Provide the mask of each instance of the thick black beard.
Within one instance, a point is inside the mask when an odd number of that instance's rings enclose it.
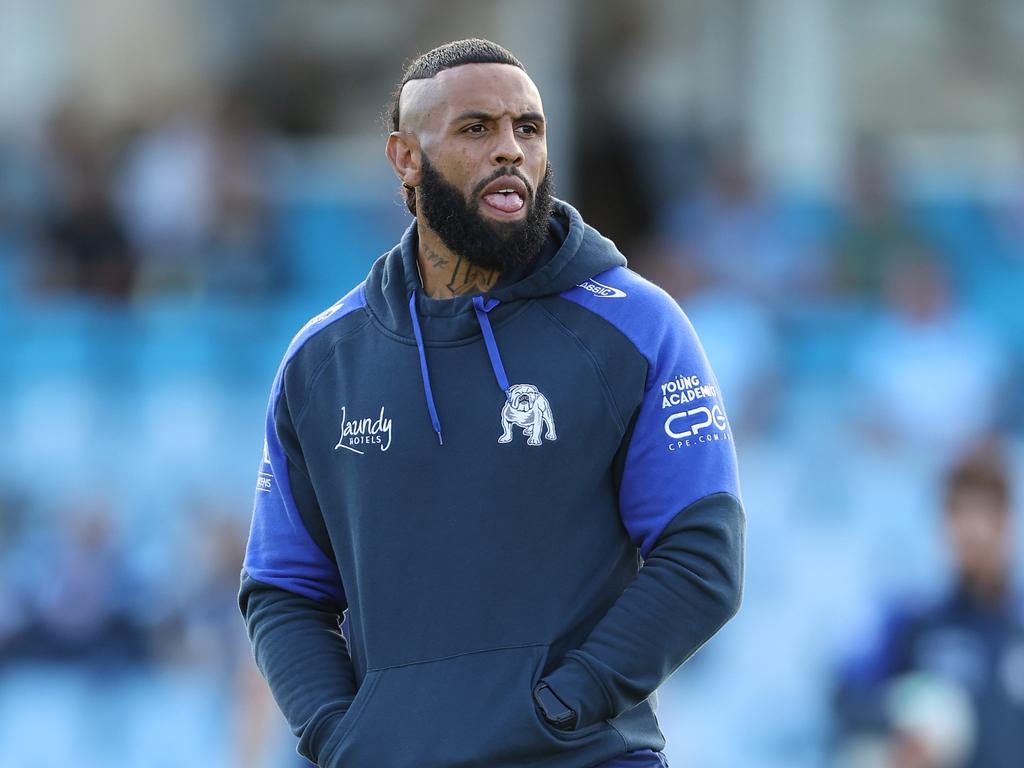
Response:
[[[548,235],[548,222],[552,209],[552,174],[550,164],[535,191],[519,170],[513,167],[501,168],[479,183],[467,199],[460,190],[453,185],[422,155],[420,184],[417,188],[417,209],[422,213],[427,224],[439,237],[447,248],[478,267],[505,272],[529,263],[538,253]],[[528,192],[527,215],[522,221],[512,222],[488,221],[479,212],[480,192],[496,178],[513,174],[525,183]]]

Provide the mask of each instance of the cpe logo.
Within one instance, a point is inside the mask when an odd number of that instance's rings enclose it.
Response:
[[[709,439],[717,440],[721,437],[713,432],[726,433],[728,425],[724,411],[718,404],[710,408],[703,406],[670,415],[664,423],[664,431],[669,437],[679,441],[689,438],[697,438],[699,442],[705,442]],[[702,432],[710,432],[711,436],[703,435]]]
[[[592,279],[588,279],[576,286],[587,291],[600,298],[621,298],[626,297],[627,293],[617,288],[609,286]]]

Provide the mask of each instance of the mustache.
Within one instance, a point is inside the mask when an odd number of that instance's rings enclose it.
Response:
[[[514,176],[523,182],[526,188],[529,198],[534,198],[534,188],[525,176],[517,168],[511,167],[500,168],[478,183],[474,188],[471,194],[471,199],[478,199],[483,189],[489,184],[498,179],[503,177]]]

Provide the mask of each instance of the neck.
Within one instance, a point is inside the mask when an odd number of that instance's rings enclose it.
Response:
[[[1004,574],[980,574],[970,575],[965,574],[961,577],[966,590],[976,602],[989,607],[996,607],[1002,603],[1008,592],[1008,581]]]
[[[417,260],[424,292],[432,298],[451,298],[457,296],[486,292],[496,283],[500,275],[499,271],[482,268],[471,263],[462,256],[448,249],[433,230],[426,225],[421,216],[417,218],[418,244]]]

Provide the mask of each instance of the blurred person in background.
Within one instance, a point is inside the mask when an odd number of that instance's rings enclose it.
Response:
[[[20,651],[19,647],[28,636],[24,630],[32,619],[28,603],[28,588],[21,561],[26,525],[30,512],[27,500],[4,486],[0,485],[0,667]]]
[[[1002,411],[1011,373],[1006,353],[995,334],[961,304],[944,262],[933,251],[921,249],[886,263],[883,273],[884,308],[864,331],[853,352],[853,382],[858,421],[869,436],[885,447],[950,457],[995,426]]]
[[[19,659],[79,663],[109,670],[115,670],[147,659],[148,647],[146,632],[140,621],[136,593],[140,585],[124,549],[123,534],[110,510],[99,500],[64,509],[45,525],[36,525],[34,530],[22,529],[7,554],[13,572],[8,583],[14,587],[23,622],[19,632],[9,639],[8,653]]]
[[[182,546],[182,559],[188,559],[190,568],[179,576],[180,625],[169,642],[165,641],[164,650],[177,655],[167,659],[206,669],[208,675],[223,675],[225,686],[236,678],[236,670],[244,664],[248,666],[248,648],[234,616],[223,612],[224,601],[232,603],[237,592],[237,563],[241,560],[245,534],[244,525],[227,509],[206,500],[194,505],[194,515]]]
[[[80,109],[68,103],[61,106],[51,118],[47,127],[42,171],[48,204],[43,213],[39,236],[40,262],[39,288],[44,292],[67,292],[115,300],[127,299],[134,289],[138,260],[114,207],[112,179],[115,163],[113,148],[97,135]]]
[[[290,345],[274,382],[239,601],[258,665],[299,740],[299,753],[321,765],[442,768],[453,764],[663,768],[665,742],[655,713],[656,689],[737,611],[741,597],[745,526],[732,437],[716,379],[690,322],[669,295],[627,268],[625,258],[568,204],[551,196],[545,120],[538,90],[517,58],[493,42],[470,38],[435,48],[409,64],[390,110],[387,154],[415,218],[398,245],[375,262],[367,279],[304,327]]]
[[[894,188],[892,161],[885,156],[884,148],[875,140],[865,137],[856,146],[848,163],[843,204],[840,210],[840,218],[833,244],[833,289],[838,296],[855,301],[865,301],[874,306],[884,301],[888,275],[901,264],[916,257],[925,246],[923,235],[912,224],[905,206]]]
[[[735,135],[720,140],[712,149],[705,177],[696,191],[682,190],[664,205],[658,226],[661,238],[678,246],[676,269],[687,275],[685,291],[710,290],[725,287],[766,308],[778,309],[793,299],[793,294],[810,276],[809,264],[801,264],[796,251],[783,233],[777,199],[759,178],[742,137]]]
[[[179,107],[158,109],[127,147],[116,181],[118,210],[136,250],[143,255],[137,288],[141,296],[184,293],[212,298],[261,298],[280,287],[279,270],[271,236],[270,197],[270,172],[273,156],[269,132],[241,92],[227,90]]]
[[[873,647],[846,665],[835,694],[841,747],[850,766],[880,765],[889,768],[1009,768],[1024,765],[1024,634],[1020,598],[1012,583],[1014,561],[1010,478],[1001,445],[993,439],[968,454],[951,469],[946,480],[943,523],[953,567],[952,580],[945,594],[931,604],[892,608]],[[882,762],[852,760],[870,734],[882,737]]]

